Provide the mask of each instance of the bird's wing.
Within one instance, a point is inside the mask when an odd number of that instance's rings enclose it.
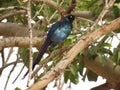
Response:
[[[47,37],[49,38],[53,36],[55,31],[57,30],[57,28],[61,27],[61,23],[63,22],[60,21],[58,21],[52,25],[48,33]]]
[[[39,51],[38,56],[37,54],[37,58],[33,61],[32,71],[34,69],[35,65],[39,63],[42,57],[46,51],[48,46],[50,45],[50,40],[47,38]],[[22,79],[24,79],[29,72],[29,69],[25,74]]]

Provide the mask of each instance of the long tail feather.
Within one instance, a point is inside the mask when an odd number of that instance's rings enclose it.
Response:
[[[34,60],[32,69],[34,69],[35,65],[39,63],[42,57],[46,51],[48,46],[50,45],[50,39],[49,41],[48,37],[42,46],[36,59]]]
[[[37,58],[33,61],[32,71],[34,69],[35,65],[39,63],[42,57],[46,51],[48,46],[50,45],[50,41],[48,37],[46,40],[39,51]],[[25,74],[22,79],[24,79],[29,72],[29,69]]]

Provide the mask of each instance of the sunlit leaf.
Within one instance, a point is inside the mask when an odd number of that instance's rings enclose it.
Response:
[[[73,64],[72,63],[70,69],[71,73],[75,76],[78,75],[78,70],[77,65]]]
[[[21,89],[17,87],[13,90],[21,90]]]
[[[70,81],[75,84],[78,84],[79,83],[79,79],[78,76],[74,76],[71,72],[70,75]]]

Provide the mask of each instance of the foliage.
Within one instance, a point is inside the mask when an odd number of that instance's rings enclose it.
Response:
[[[97,41],[88,47],[76,57],[74,61],[70,64],[64,72],[64,79],[65,83],[67,83],[69,79],[72,83],[77,84],[80,82],[79,77],[82,76],[84,77],[85,65],[83,61],[83,60],[87,55],[87,59],[91,60],[91,62],[97,57],[101,60],[101,64],[106,64],[106,59],[113,60],[116,65],[120,65],[120,49],[118,46],[120,43],[113,48],[113,45],[112,45],[114,42],[113,38],[115,37],[115,39],[120,32],[120,29],[105,35],[102,37]],[[49,30],[49,25],[55,22],[59,19],[60,19],[60,15],[58,11],[54,8],[44,3],[32,2],[31,8],[32,12],[32,19],[35,23],[39,24],[38,27],[36,27],[39,31],[46,32]],[[62,46],[58,46],[53,49],[47,51],[48,54],[51,55],[60,48],[61,51],[62,47],[68,47],[73,44],[83,36],[88,33],[88,32],[87,28],[91,26],[94,23],[92,23],[87,20],[82,20],[76,19],[73,26],[74,26],[74,28],[70,36],[67,38]],[[77,5],[73,11],[73,12],[80,11],[89,11],[92,18],[86,18],[93,22],[96,20],[102,11],[105,5],[105,0],[77,0]],[[7,10],[3,11],[0,13],[0,17],[2,17],[4,15],[17,11],[21,10],[20,6],[25,7],[26,7],[26,3],[23,2],[23,0],[1,0],[0,3],[0,7],[3,7],[18,6],[12,10]],[[120,5],[118,5],[120,2],[119,0],[116,0],[116,1],[113,6],[109,12],[110,14],[104,18],[103,19],[106,23],[119,17],[120,15]],[[35,78],[35,83],[40,77],[44,76],[45,72],[49,71],[50,69],[54,67],[67,52],[70,49],[67,49],[63,54],[55,56],[55,57],[51,59],[53,60],[50,65],[49,62],[46,63],[44,68],[46,68],[42,73]],[[27,16],[24,14],[18,14],[20,15],[16,15],[8,17],[7,18],[8,22],[17,23],[22,23],[23,25],[27,25]],[[28,67],[29,53],[29,49],[27,48],[20,48],[19,53],[20,58],[24,64]],[[71,2],[71,0],[52,0],[55,2],[66,10],[70,4]],[[89,81],[97,81],[97,79],[98,75],[92,71],[87,69],[88,71],[85,77],[87,77]],[[96,30],[102,26],[97,24],[94,28],[94,30]],[[33,55],[34,60],[37,54],[36,51]],[[38,18],[38,16],[42,16],[44,18],[42,19]],[[21,90],[18,88],[14,89],[17,90]],[[46,59],[43,59],[43,63],[45,60]],[[34,26],[36,24],[33,24],[33,28]],[[116,38],[119,40],[120,40],[120,38]],[[50,52],[51,54],[48,53]]]

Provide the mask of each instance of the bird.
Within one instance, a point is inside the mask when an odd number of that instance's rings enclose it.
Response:
[[[56,46],[58,44],[66,39],[72,30],[73,29],[73,25],[72,24],[75,18],[75,16],[70,14],[70,15],[65,16],[64,18],[58,21],[52,25],[47,35],[47,37],[40,50],[39,51],[38,56],[37,54],[37,58],[33,61],[32,71],[37,63],[38,65],[42,57],[46,51],[49,45],[51,48],[52,48]],[[25,74],[23,78],[24,79],[28,73],[30,71],[28,70]]]

